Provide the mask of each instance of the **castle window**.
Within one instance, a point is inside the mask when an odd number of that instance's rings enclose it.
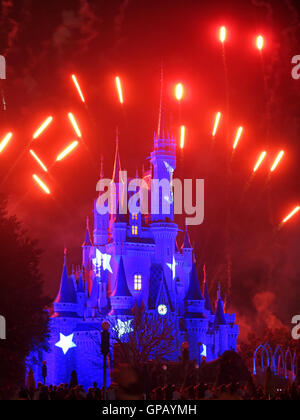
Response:
[[[132,219],[133,221],[137,221],[138,219],[138,215],[136,214],[132,214]]]
[[[142,276],[140,274],[136,274],[134,277],[134,290],[137,291],[141,291],[142,289]]]
[[[138,234],[138,227],[136,226],[132,226],[132,235],[137,236]]]

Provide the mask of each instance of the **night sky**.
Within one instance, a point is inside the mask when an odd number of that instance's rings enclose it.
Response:
[[[231,311],[236,311],[244,332],[251,328],[289,326],[292,316],[299,313],[300,271],[300,218],[296,218],[279,232],[275,230],[280,222],[300,201],[300,179],[299,174],[300,82],[291,78],[292,57],[300,53],[300,7],[297,1],[213,1],[171,0],[155,1],[133,0],[51,0],[1,0],[0,53],[7,58],[7,80],[1,84],[8,109],[0,111],[0,137],[12,130],[15,138],[0,158],[0,179],[4,179],[36,129],[46,117],[53,114],[54,122],[46,133],[34,145],[34,149],[49,167],[61,150],[75,138],[66,116],[71,110],[76,116],[83,133],[85,144],[51,171],[52,179],[43,175],[30,156],[24,156],[1,186],[1,191],[9,195],[9,210],[21,219],[32,237],[37,238],[44,252],[41,267],[45,280],[45,292],[51,297],[55,296],[59,285],[64,247],[68,247],[70,264],[80,264],[86,216],[92,214],[96,185],[99,177],[101,154],[104,158],[105,176],[111,177],[114,156],[116,127],[119,127],[122,166],[133,176],[141,169],[152,149],[154,132],[157,128],[160,93],[160,73],[163,64],[168,126],[177,136],[180,123],[188,126],[184,159],[185,178],[205,178],[205,224],[191,230],[191,238],[195,244],[200,276],[202,264],[206,264],[211,292],[215,295],[218,281],[222,283],[224,292],[228,292],[228,255],[232,261],[232,290],[229,302]],[[220,110],[226,114],[226,93],[221,44],[218,40],[218,28],[224,24],[229,30],[226,55],[229,83],[229,111],[227,124],[221,126],[214,149],[211,148],[211,134],[215,113]],[[269,162],[265,164],[257,174],[246,194],[242,195],[257,158],[262,150],[267,150],[272,160],[281,149],[286,150],[286,156],[275,174],[268,180]],[[228,168],[235,131],[241,124],[246,131],[231,164],[231,181],[228,181]],[[180,81],[185,85],[186,95],[181,107],[181,120],[172,92],[173,86]],[[52,197],[45,196],[32,182],[32,173],[40,173],[51,187]],[[71,73],[77,74],[87,100],[87,110],[82,106],[70,78]],[[122,78],[125,97],[124,110],[119,105],[114,83],[116,74]],[[266,42],[262,60],[254,44],[257,34],[264,34]]]

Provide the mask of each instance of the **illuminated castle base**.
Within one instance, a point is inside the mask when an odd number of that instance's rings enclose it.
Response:
[[[82,268],[74,270],[70,276],[67,270],[67,256],[65,258],[59,293],[53,305],[50,322],[49,352],[41,350],[31,355],[30,359],[33,365],[36,380],[42,381],[42,362],[46,360],[48,369],[47,384],[69,383],[73,369],[77,372],[79,383],[88,388],[95,381],[102,385],[102,357],[100,353],[100,339],[101,323],[108,319],[121,326],[132,319],[132,309],[136,303],[145,307],[145,311],[167,318],[174,324],[174,333],[178,347],[171,360],[180,360],[182,343],[188,342],[190,359],[200,360],[205,355],[208,361],[213,360],[228,350],[236,350],[238,327],[235,323],[235,316],[226,314],[219,287],[216,305],[211,305],[205,275],[202,289],[198,278],[193,250],[187,228],[183,244],[179,250],[177,243],[178,227],[174,222],[173,209],[167,216],[161,211],[154,216],[129,213],[126,217],[119,214],[114,216],[101,215],[97,212],[95,199],[94,208],[94,231],[92,240],[88,225],[82,249],[83,253]],[[151,169],[142,175],[150,186],[151,178],[170,181],[176,166],[176,143],[174,139],[163,136],[155,136],[154,149],[151,155]],[[121,167],[118,143],[112,180],[121,188],[123,182],[120,178]]]

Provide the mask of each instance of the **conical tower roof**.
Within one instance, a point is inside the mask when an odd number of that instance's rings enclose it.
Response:
[[[84,293],[85,291],[85,286],[83,276],[83,270],[81,269],[78,282],[78,290],[76,290],[80,293]]]
[[[198,276],[195,262],[193,262],[192,270],[190,274],[190,277],[189,288],[185,298],[185,301],[199,301],[204,299],[201,291]]]
[[[215,319],[215,325],[226,325],[227,323],[225,318],[224,309],[224,305],[221,298],[221,287],[219,283],[218,297]]]
[[[114,166],[112,180],[113,182],[117,183],[124,182],[120,178],[119,176],[121,171],[122,171],[121,167],[121,163],[119,147],[119,132],[117,128],[116,137],[116,148]]]
[[[132,295],[128,287],[125,271],[123,259],[122,255],[121,257],[117,275],[117,280],[116,287],[112,295],[114,297],[132,297]]]
[[[89,226],[89,218],[87,218],[87,224],[86,228],[85,239],[83,244],[82,247],[85,247],[92,246],[91,235],[90,237]]]
[[[192,247],[190,239],[187,225],[186,224],[185,232],[184,241],[182,247],[182,249],[191,249],[194,247]]]
[[[74,284],[73,279],[68,276],[67,269],[67,262],[66,251],[65,253],[63,270],[61,280],[60,289],[58,294],[54,303],[77,303],[77,299]]]

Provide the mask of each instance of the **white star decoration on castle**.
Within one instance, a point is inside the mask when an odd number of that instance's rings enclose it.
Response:
[[[96,257],[93,259],[92,260],[94,267],[100,267],[102,263],[103,269],[104,271],[107,270],[112,274],[113,272],[110,263],[111,259],[111,255],[107,254],[102,254],[97,248],[96,251]]]
[[[176,275],[176,267],[178,264],[175,259],[175,257],[173,257],[173,261],[172,264],[168,263],[167,264],[168,267],[172,270],[173,280],[175,279]]]
[[[65,336],[64,334],[60,333],[60,341],[55,344],[55,346],[61,348],[64,354],[65,356],[71,348],[74,348],[78,346],[73,342],[74,334],[68,335],[70,336]]]
[[[174,200],[173,187],[173,182],[174,170],[176,170],[167,163],[169,162],[164,161],[165,166],[168,172],[169,172],[170,178],[170,197],[166,196],[164,198],[169,204],[173,204]]]
[[[118,337],[119,339],[124,335],[133,332],[133,328],[131,326],[132,320],[126,321],[124,322],[119,319],[117,320],[117,324],[114,328],[114,330],[118,333]]]

